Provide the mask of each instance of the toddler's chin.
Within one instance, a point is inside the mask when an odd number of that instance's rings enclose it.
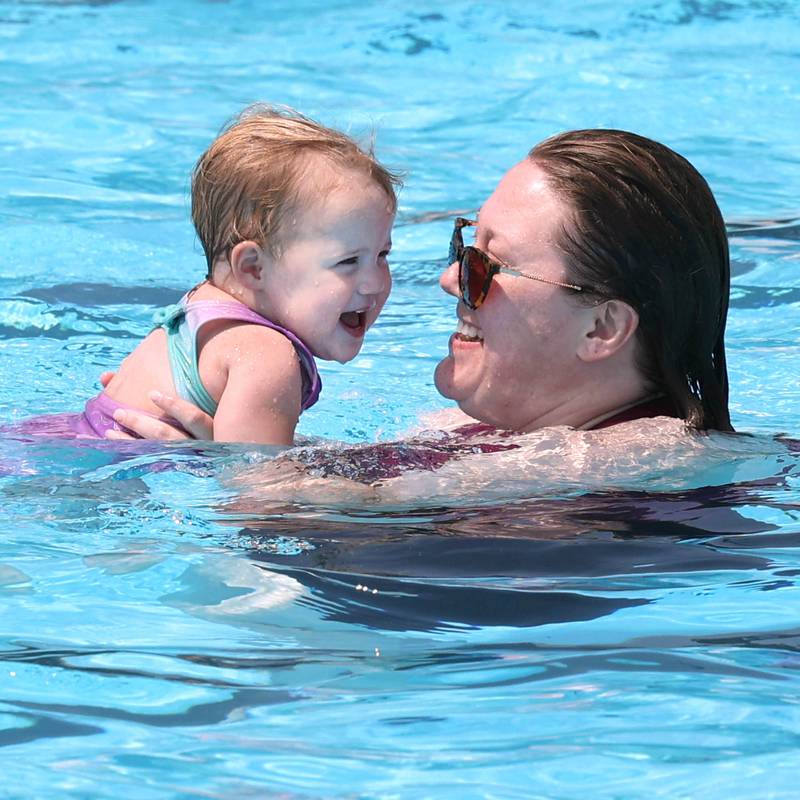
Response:
[[[345,364],[357,357],[361,349],[361,343],[358,343],[357,347],[349,349],[346,351],[338,351],[325,356],[317,356],[323,360],[334,361],[340,364]]]

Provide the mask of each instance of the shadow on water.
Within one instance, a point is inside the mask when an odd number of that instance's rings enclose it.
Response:
[[[741,238],[759,238],[782,239],[800,241],[800,218],[792,216],[769,219],[757,219],[730,221],[726,223],[726,229],[730,237]]]
[[[175,290],[156,286],[131,285],[127,286],[102,283],[75,282],[48,286],[29,288],[18,296],[40,300],[49,304],[64,304],[85,307],[93,307],[115,305],[141,305],[159,307],[177,302],[181,293]]]
[[[407,516],[394,522],[390,514],[370,521],[321,520],[304,522],[291,516],[249,523],[239,531],[239,544],[254,561],[296,578],[312,593],[310,601],[329,618],[381,629],[426,630],[465,626],[501,625],[526,627],[600,618],[618,610],[651,602],[638,591],[669,576],[679,583],[692,573],[765,574],[773,567],[770,558],[758,553],[759,548],[798,546],[800,534],[779,530],[778,525],[744,515],[737,507],[775,501],[762,496],[762,489],[772,490],[783,481],[779,476],[772,480],[670,493],[623,492],[595,493],[566,499],[538,499],[491,507],[433,510],[427,519],[413,521]]]

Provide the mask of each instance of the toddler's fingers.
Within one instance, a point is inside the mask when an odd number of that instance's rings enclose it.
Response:
[[[191,403],[185,400],[165,395],[156,391],[149,393],[150,400],[163,411],[166,415],[175,420],[193,437],[200,440],[213,440],[213,418]],[[167,438],[189,438],[182,432],[172,429],[184,436],[171,436]],[[140,428],[135,428],[136,432],[140,434]]]

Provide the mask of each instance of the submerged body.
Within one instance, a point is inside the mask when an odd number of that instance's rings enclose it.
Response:
[[[409,434],[400,441],[366,444],[313,443],[261,459],[254,453],[246,467],[237,459],[230,461],[223,473],[224,482],[234,487],[236,494],[229,507],[239,513],[273,513],[291,503],[303,508],[421,509],[463,502],[479,503],[544,496],[556,491],[634,485],[648,475],[668,472],[674,466],[679,473],[705,453],[707,446],[704,439],[687,430],[685,422],[672,416],[662,402],[657,400],[631,407],[583,431],[560,425],[525,433],[497,429],[485,423],[465,422],[463,414],[450,421],[441,417],[428,420],[432,426]]]
[[[506,452],[520,449],[523,438],[513,431],[501,430],[485,423],[469,422],[448,430],[424,431],[403,441],[361,445],[338,449],[310,448],[293,450],[287,457],[303,465],[316,477],[345,477],[363,484],[374,484],[399,477],[409,472],[436,472],[445,466],[468,456]],[[662,397],[631,406],[582,429],[597,430],[613,427],[622,423],[659,417],[674,417],[673,413]]]

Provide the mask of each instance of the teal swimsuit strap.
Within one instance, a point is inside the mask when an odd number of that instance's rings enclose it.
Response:
[[[187,353],[182,344],[179,330],[177,325],[167,328],[167,339],[170,362],[173,374],[181,374],[187,376],[186,389],[190,401],[212,417],[216,414],[218,404],[205,389],[199,373],[196,343],[196,337],[192,337],[191,353]]]
[[[164,328],[166,332],[170,365],[178,393],[211,416],[215,415],[218,405],[205,388],[200,376],[198,366],[197,337],[188,325],[182,325],[186,310],[180,303],[160,310],[154,316],[153,321],[156,325]]]

